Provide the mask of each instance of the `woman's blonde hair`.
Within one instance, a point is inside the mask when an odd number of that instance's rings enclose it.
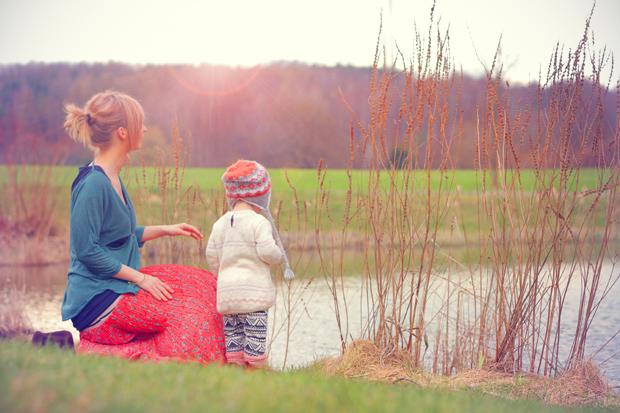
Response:
[[[108,145],[115,130],[120,127],[126,127],[130,139],[138,135],[142,130],[144,118],[143,108],[137,100],[123,93],[110,90],[93,95],[82,109],[73,104],[65,105],[66,116],[64,124],[64,128],[73,140],[92,148],[103,148]]]

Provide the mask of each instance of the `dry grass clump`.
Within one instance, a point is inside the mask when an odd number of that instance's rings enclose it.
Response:
[[[532,374],[520,375],[516,375],[499,370],[487,369],[475,369],[465,371],[454,376],[449,379],[450,386],[454,388],[481,388],[489,385],[496,386],[507,386],[514,385],[516,380],[528,379],[536,376]]]
[[[547,403],[572,406],[586,404],[590,405],[595,404],[607,404],[611,403],[620,407],[619,399],[611,400],[613,394],[610,387],[602,373],[596,364],[590,360],[585,360],[573,366],[568,370],[557,377],[552,379],[548,379],[538,378],[531,380],[525,388]]]
[[[412,382],[421,385],[429,385],[428,379],[414,368],[414,362],[410,353],[404,350],[395,349],[391,352],[383,351],[376,344],[369,340],[357,340],[350,343],[341,356],[320,361],[319,366],[325,373],[350,378],[362,378],[375,381],[394,383],[403,381]]]
[[[620,406],[620,400],[613,392],[602,373],[595,363],[589,360],[575,365],[563,373],[555,377],[543,377],[530,373],[514,374],[491,370],[472,370],[461,373],[449,379],[449,386],[454,389],[465,388],[473,388],[489,394],[512,399],[536,399],[552,405],[572,406],[595,405]]]
[[[31,328],[30,321],[24,312],[22,311],[23,307],[21,304],[23,301],[24,292],[13,288],[10,294],[0,294],[0,340],[5,339],[21,339],[32,334],[33,329]]]
[[[68,234],[65,236],[48,236],[42,239],[33,238],[21,232],[8,230],[0,226],[0,265],[45,265],[65,262],[69,260],[69,239]]]
[[[420,386],[455,390],[460,389],[474,389],[488,394],[511,399],[535,399],[548,404],[567,406],[595,405],[620,406],[620,400],[613,392],[600,370],[592,361],[585,361],[576,365],[555,378],[543,377],[533,374],[514,374],[496,370],[480,369],[468,370],[451,377],[428,374],[416,368],[413,356],[405,350],[384,351],[370,340],[356,340],[351,343],[339,357],[322,360],[316,365],[325,374],[353,378],[358,378],[389,383],[412,383]]]

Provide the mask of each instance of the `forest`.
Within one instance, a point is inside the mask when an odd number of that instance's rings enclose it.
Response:
[[[222,167],[239,158],[255,159],[271,167],[314,168],[320,159],[327,168],[345,168],[350,161],[355,168],[367,168],[367,155],[358,151],[363,129],[371,120],[369,98],[372,68],[345,66],[330,67],[290,62],[280,62],[248,68],[205,65],[131,65],[111,62],[107,63],[31,63],[0,66],[0,162],[51,163],[78,164],[88,159],[88,151],[71,142],[62,128],[64,103],[82,104],[96,92],[109,89],[125,92],[137,98],[146,109],[147,140],[139,158],[148,165],[157,161],[176,129],[189,147],[188,166],[205,167]],[[484,76],[476,78],[455,71],[440,79],[427,79],[436,86],[449,88],[452,94],[445,112],[450,118],[442,120],[443,130],[430,134],[427,127],[419,128],[412,138],[416,153],[424,153],[424,148],[434,137],[450,144],[450,168],[475,169],[477,146],[477,123],[483,111],[489,83]],[[617,93],[613,84],[605,92],[592,86],[592,79],[584,79],[584,95],[589,101],[585,104],[601,107],[599,119],[576,120],[568,134],[576,146],[586,129],[595,130],[596,140],[604,144],[611,141],[616,121]],[[544,84],[550,80],[544,78],[539,82],[513,85],[503,80],[496,87],[507,101],[506,110],[527,114],[544,113],[546,102]],[[400,122],[398,127],[387,125],[385,136],[378,137],[386,147],[386,165],[398,166],[412,149],[399,147],[407,122]],[[389,90],[402,90],[397,85],[406,82],[402,63],[383,67],[394,87]],[[392,93],[384,98],[392,119],[398,119],[402,96]],[[508,128],[529,128],[534,138],[540,120],[533,116]],[[596,165],[593,147],[573,163],[583,166]],[[440,167],[440,159],[414,160],[414,167],[424,167],[423,162],[430,162],[434,168]],[[533,151],[537,143],[532,137],[532,143],[522,142],[518,147]],[[522,167],[528,167],[529,154],[521,153]],[[506,134],[528,135],[509,129]]]

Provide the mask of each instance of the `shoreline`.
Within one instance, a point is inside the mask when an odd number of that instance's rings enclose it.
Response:
[[[393,384],[408,383],[424,388],[447,389],[453,390],[464,389],[472,389],[487,394],[511,400],[535,400],[551,406],[574,407],[600,406],[600,405],[620,407],[620,393],[613,388],[604,374],[593,360],[587,360],[555,377],[546,377],[523,371],[506,372],[492,366],[467,370],[449,376],[429,373],[418,369],[413,365],[411,355],[404,351],[396,351],[386,356],[379,347],[367,340],[358,340],[351,343],[340,357],[319,360],[314,367],[329,375],[355,379],[363,378],[367,380]]]
[[[401,354],[395,353],[385,358],[369,341],[358,341],[349,347],[341,357],[320,360],[307,367],[286,371],[268,370],[262,371],[248,370],[218,365],[198,366],[223,375],[232,373],[246,377],[265,375],[264,380],[290,381],[292,376],[301,375],[312,383],[334,380],[343,380],[346,386],[356,386],[362,383],[373,388],[386,386],[393,391],[402,392],[418,391],[444,395],[448,398],[464,393],[470,393],[483,400],[488,398],[511,403],[540,403],[540,407],[573,408],[620,408],[620,396],[612,391],[596,366],[590,362],[584,362],[579,368],[555,378],[544,378],[523,373],[507,373],[490,369],[479,369],[471,370],[449,377],[422,373],[411,368]],[[146,360],[132,361],[110,357],[78,355],[52,348],[36,349],[20,340],[10,339],[0,339],[0,360],[10,355],[23,359],[19,371],[10,371],[14,378],[10,389],[14,390],[16,377],[33,383],[32,375],[44,376],[57,374],[53,368],[47,372],[45,368],[54,365],[76,364],[79,371],[84,365],[96,365],[101,373],[106,364],[115,364],[114,375],[145,366],[175,372],[177,377],[189,374],[198,363],[173,361],[157,363]],[[7,380],[6,373],[0,368],[0,381]],[[45,381],[50,388],[47,392],[54,391],[55,383]],[[15,360],[5,359],[3,366]]]

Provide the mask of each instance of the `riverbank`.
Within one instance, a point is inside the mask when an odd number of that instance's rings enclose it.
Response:
[[[291,284],[277,283],[278,298],[269,318],[270,365],[277,370],[311,365],[317,360],[339,356],[341,347],[341,337],[333,307],[334,300],[328,283],[321,277],[313,279],[296,279]],[[32,330],[48,331],[61,330],[73,331],[77,340],[77,332],[73,330],[70,321],[62,322],[60,318],[60,308],[66,284],[66,264],[56,266],[34,267],[0,267],[0,336],[5,329],[10,332]],[[431,288],[434,293],[426,312],[428,345],[422,358],[426,371],[442,372],[444,364],[460,372],[493,361],[493,351],[485,361],[476,356],[473,364],[466,360],[469,347],[465,346],[468,332],[462,328],[458,331],[459,343],[458,351],[444,351],[442,345],[445,335],[440,332],[445,323],[438,318],[444,302],[440,297],[447,293],[447,286],[456,283],[467,286],[459,274],[453,274],[449,284],[445,275],[438,274],[432,280]],[[592,321],[588,334],[588,348],[584,356],[591,357],[600,366],[612,385],[620,390],[620,359],[616,353],[620,345],[620,336],[614,336],[620,324],[620,300],[607,299],[599,306],[596,318]],[[363,298],[364,279],[360,277],[344,277],[341,288],[344,294],[340,299],[346,299],[348,312],[339,314],[343,333],[352,339],[368,337],[365,327],[368,317]],[[573,285],[565,294],[567,304],[564,308],[558,354],[561,370],[568,357],[579,310],[580,285]],[[604,281],[617,273],[617,267],[605,262],[602,271]],[[609,292],[608,297],[617,297],[620,293],[620,282]],[[450,326],[450,342],[457,339],[457,331],[452,322]],[[528,369],[530,365],[526,362],[521,369]],[[460,297],[464,307],[466,297]]]
[[[35,349],[24,343],[0,342],[0,385],[4,389],[0,404],[0,410],[18,412],[35,411],[64,412],[78,411],[155,412],[180,411],[213,411],[276,412],[295,411],[303,407],[303,411],[405,411],[414,407],[419,411],[458,412],[569,412],[577,409],[548,406],[532,400],[504,400],[470,388],[424,388],[404,381],[397,385],[327,376],[316,368],[285,372],[249,371],[217,365],[203,366],[192,364],[133,362],[119,359],[75,355],[52,348]],[[615,411],[617,406],[607,402],[598,406],[583,407],[578,411]]]
[[[529,400],[540,401],[547,405],[570,406],[604,406],[620,408],[620,396],[616,395],[597,365],[591,361],[585,361],[554,378],[548,378],[522,372],[507,372],[490,368],[465,371],[452,376],[434,375],[423,372],[415,368],[411,354],[405,351],[397,351],[387,354],[370,341],[359,340],[350,344],[342,356],[320,361],[313,367],[326,374],[348,378],[361,378],[377,382],[392,383],[408,383],[425,388],[441,390],[474,390],[481,393],[512,400]]]

